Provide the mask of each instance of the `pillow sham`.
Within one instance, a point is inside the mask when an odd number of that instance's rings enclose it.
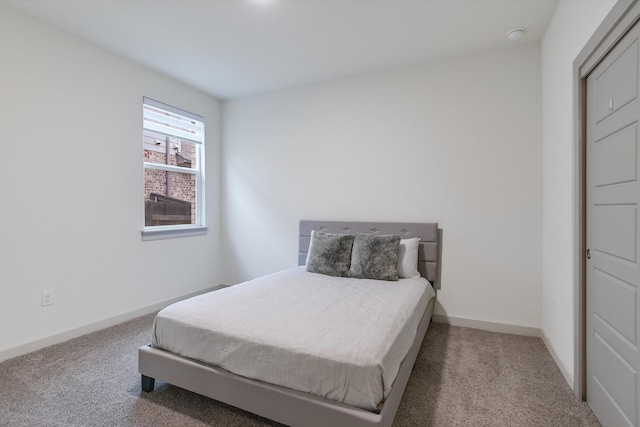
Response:
[[[400,245],[400,236],[396,235],[379,235],[357,234],[354,241],[351,257],[350,277],[394,281],[398,281],[397,266],[399,245]]]
[[[409,239],[401,239],[398,253],[397,272],[399,278],[406,278],[419,277],[420,275],[418,268],[418,260],[419,238],[411,238]]]
[[[355,236],[347,234],[334,234],[312,230],[310,245],[306,265],[306,271],[327,275],[341,277],[348,277],[351,259],[352,248]]]

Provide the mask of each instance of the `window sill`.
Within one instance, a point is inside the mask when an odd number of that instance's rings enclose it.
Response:
[[[141,231],[143,241],[147,241],[168,239],[197,236],[206,235],[208,232],[208,227],[200,226],[194,226],[196,227],[174,228],[161,228],[145,229]]]

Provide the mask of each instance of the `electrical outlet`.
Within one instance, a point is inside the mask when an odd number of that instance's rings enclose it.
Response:
[[[42,306],[44,306],[53,305],[54,301],[53,299],[54,295],[53,290],[43,290],[41,296],[41,302]]]

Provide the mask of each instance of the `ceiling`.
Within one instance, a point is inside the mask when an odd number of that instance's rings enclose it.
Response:
[[[504,48],[519,43],[539,43],[555,11],[559,0],[225,0],[88,0],[5,0],[0,3],[9,6],[191,85],[220,99],[234,98],[332,79],[343,76],[369,72],[467,54],[471,52]],[[505,37],[508,31],[520,27],[526,29],[525,35],[516,43]]]

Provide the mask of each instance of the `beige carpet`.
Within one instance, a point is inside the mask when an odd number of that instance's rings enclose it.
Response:
[[[272,426],[278,424],[240,410],[157,381],[155,392],[147,394],[140,391],[140,380],[137,370],[137,348],[150,341],[150,328],[153,317],[149,315],[88,335],[23,356],[0,363],[0,426],[65,426]],[[540,339],[488,332],[433,323],[429,329],[393,426],[595,426],[599,424],[586,404],[575,399]]]

